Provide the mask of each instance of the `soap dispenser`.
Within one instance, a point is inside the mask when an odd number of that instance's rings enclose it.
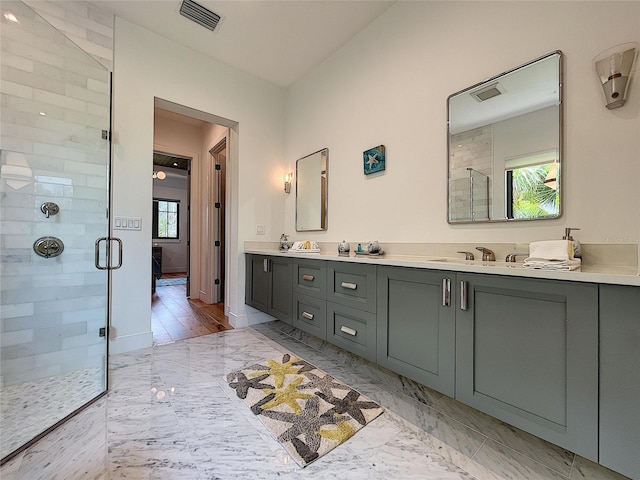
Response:
[[[581,230],[578,228],[569,227],[565,228],[565,235],[561,238],[564,240],[569,240],[573,242],[574,257],[576,258],[580,258],[582,257],[582,253],[580,243],[579,241],[573,239],[571,235],[571,231],[574,230]]]

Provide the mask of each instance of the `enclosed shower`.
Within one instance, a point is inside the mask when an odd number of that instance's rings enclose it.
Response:
[[[1,2],[1,54],[0,59],[2,112],[0,135],[0,458],[4,462],[52,428],[104,393],[107,387],[108,283],[108,250],[118,250],[109,238],[110,72],[20,1]]]
[[[471,222],[482,220],[486,221],[490,219],[490,178],[483,173],[470,167],[465,167],[466,174],[450,179],[449,193],[450,203],[450,221],[469,221]]]

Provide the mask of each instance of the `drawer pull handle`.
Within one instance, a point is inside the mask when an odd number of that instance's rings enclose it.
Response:
[[[357,331],[351,328],[344,326],[343,326],[339,329],[343,332],[350,335],[355,336],[356,336],[357,332]]]
[[[357,284],[355,283],[345,282],[341,282],[341,287],[353,290],[356,290],[357,288]]]
[[[303,280],[308,281],[312,281],[314,280],[314,276],[312,275],[303,275],[302,278]]]
[[[307,312],[302,312],[302,317],[303,317],[309,320],[313,320],[314,316],[314,315]]]

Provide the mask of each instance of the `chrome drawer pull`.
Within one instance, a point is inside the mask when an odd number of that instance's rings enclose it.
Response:
[[[341,282],[341,287],[353,290],[357,289],[357,284],[348,282]]]
[[[314,280],[314,276],[312,275],[303,275],[302,278],[303,280],[308,281],[312,281]]]
[[[313,320],[314,316],[314,315],[307,312],[303,312],[301,316],[309,320]]]
[[[357,332],[357,331],[351,328],[344,326],[343,326],[339,329],[343,332],[350,335],[355,336],[356,336]]]

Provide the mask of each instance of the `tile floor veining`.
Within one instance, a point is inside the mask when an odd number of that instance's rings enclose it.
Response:
[[[197,337],[111,357],[110,362],[111,388],[108,394],[0,468],[1,480],[104,479],[304,479],[426,479],[619,480],[623,477],[474,410],[446,397],[278,321],[253,327]],[[226,384],[224,377],[227,372],[287,352],[300,356],[381,404],[387,410],[347,442],[303,469],[296,465],[260,422]]]

